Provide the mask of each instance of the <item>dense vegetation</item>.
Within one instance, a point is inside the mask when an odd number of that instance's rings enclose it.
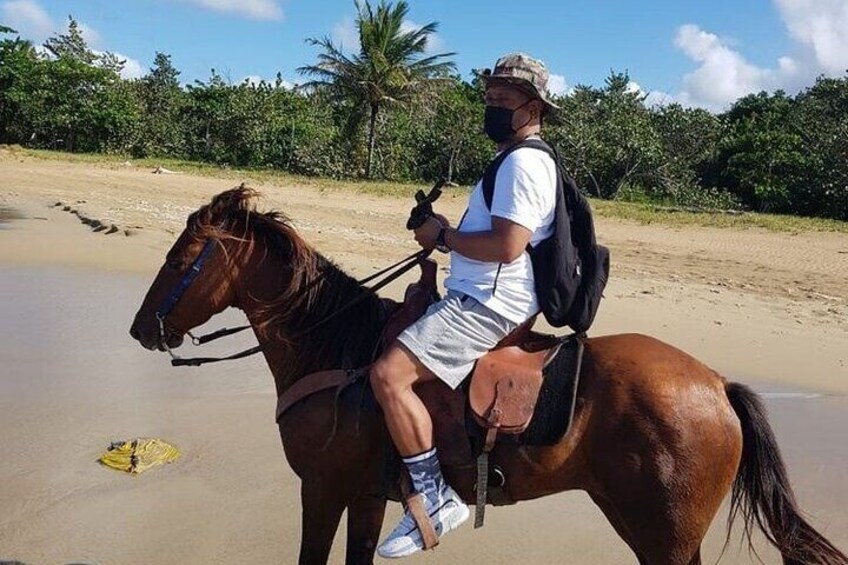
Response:
[[[108,53],[93,53],[72,18],[67,31],[38,47],[17,37],[13,29],[0,28],[0,143],[83,152],[103,152],[188,159],[240,167],[273,168],[300,174],[339,178],[364,177],[429,182],[442,177],[463,185],[475,182],[494,150],[482,132],[482,86],[475,78],[467,82],[457,75],[448,54],[431,55],[424,49],[436,23],[404,32],[405,4],[359,4],[360,53],[346,56],[328,39],[311,40],[320,51],[316,64],[300,70],[311,80],[299,89],[287,89],[280,76],[273,82],[230,84],[213,70],[209,79],[183,86],[169,56],[158,52],[149,74],[138,80],[121,79],[122,61]],[[562,110],[546,118],[545,136],[559,147],[565,166],[588,194],[607,199],[643,200],[696,208],[738,208],[848,220],[848,78],[821,78],[795,97],[782,92],[747,95],[721,115],[673,104],[648,108],[641,93],[631,91],[627,74],[612,72],[602,87],[580,86],[557,100]]]

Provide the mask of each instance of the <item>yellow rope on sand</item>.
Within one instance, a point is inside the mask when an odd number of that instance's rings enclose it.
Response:
[[[99,460],[103,465],[133,474],[141,473],[155,466],[172,462],[180,456],[178,449],[172,445],[157,438],[138,438],[133,440],[113,443],[108,450]]]

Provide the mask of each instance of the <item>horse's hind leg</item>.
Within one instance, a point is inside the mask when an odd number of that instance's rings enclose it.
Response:
[[[640,553],[639,547],[635,544],[636,538],[623,519],[616,508],[608,501],[604,498],[590,493],[590,497],[603,512],[610,524],[622,539],[636,555],[639,561],[640,565],[646,565],[646,561]]]
[[[733,481],[739,458],[738,441],[730,432],[730,439],[723,440],[723,422],[701,421],[696,429],[677,429],[676,441],[657,441],[663,433],[659,425],[654,428],[643,420],[638,439],[628,438],[618,427],[620,451],[600,461],[594,475],[599,481],[592,496],[616,530],[637,555],[642,565],[696,565],[700,563],[700,546],[707,531]],[[640,444],[638,440],[642,438],[656,438]],[[615,445],[615,440],[608,440],[607,445]]]
[[[705,450],[676,458],[675,473],[660,472],[659,466],[646,464],[637,470],[622,465],[613,472],[602,496],[592,497],[607,516],[613,526],[638,557],[641,565],[699,565],[701,543],[732,481],[734,457],[716,457],[712,459]]]
[[[334,495],[334,490],[331,485],[318,481],[303,481],[301,488],[302,512],[302,534],[299,561],[299,565],[319,565],[327,563],[330,551],[345,504],[339,497]]]
[[[631,505],[632,500],[617,499],[615,503],[603,497],[591,495],[593,500],[603,512],[614,529],[636,555],[640,565],[700,565],[700,545],[703,535],[702,531],[694,531],[679,519],[671,518],[666,508],[645,498],[638,504]],[[631,489],[638,488],[631,482]]]
[[[362,495],[348,505],[347,526],[347,538],[346,565],[371,564],[379,539],[385,513],[386,499],[377,496],[367,495]]]
[[[685,459],[678,459],[675,473],[658,473],[658,466],[646,464],[638,470],[621,465],[610,474],[603,494],[591,494],[592,498],[605,514],[614,528],[637,556],[641,565],[701,565],[700,547],[709,526],[719,508],[733,478],[732,461],[722,463],[719,458],[712,460],[704,452],[691,454]]]

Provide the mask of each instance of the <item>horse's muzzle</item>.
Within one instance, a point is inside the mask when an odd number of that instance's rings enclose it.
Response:
[[[181,346],[184,340],[183,335],[175,333],[170,333],[165,340],[167,343],[167,348],[175,349]],[[166,350],[165,344],[158,340],[157,347],[161,352]]]
[[[138,341],[141,346],[148,350],[152,350],[156,349],[158,338],[158,332],[146,332],[141,329],[138,319],[136,318],[129,331],[130,336],[135,340]]]
[[[155,322],[152,324],[147,324],[148,328],[136,318],[133,323],[129,331],[130,336],[146,349],[151,350],[166,351],[165,345],[172,349],[178,348],[182,344],[184,339],[181,333],[176,332],[169,328],[166,329],[166,335],[164,339],[165,344],[160,336],[158,327]]]

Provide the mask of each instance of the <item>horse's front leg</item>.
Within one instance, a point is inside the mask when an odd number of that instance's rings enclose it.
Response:
[[[367,565],[373,563],[373,557],[378,543],[386,508],[386,498],[370,495],[362,495],[348,505],[346,565]]]
[[[327,563],[332,545],[346,502],[334,486],[323,481],[311,480],[304,480],[301,489],[302,513],[302,530],[299,565],[319,565]]]

